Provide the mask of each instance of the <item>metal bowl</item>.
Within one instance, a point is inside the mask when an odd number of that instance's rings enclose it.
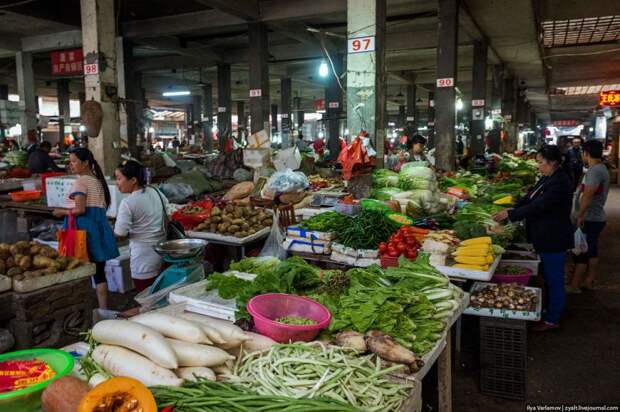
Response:
[[[195,239],[187,238],[183,239],[162,241],[157,244],[154,249],[157,253],[165,257],[176,258],[188,258],[193,257],[203,252],[208,242],[201,239]]]

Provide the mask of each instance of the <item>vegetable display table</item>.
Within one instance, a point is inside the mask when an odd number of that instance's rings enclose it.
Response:
[[[209,232],[188,231],[186,233],[188,238],[195,238],[207,240],[210,243],[214,244],[234,247],[239,249],[239,259],[244,258],[246,254],[246,246],[251,243],[264,239],[269,235],[271,228],[267,227],[262,229],[255,233],[244,238],[237,238],[233,236],[225,236],[217,233]]]

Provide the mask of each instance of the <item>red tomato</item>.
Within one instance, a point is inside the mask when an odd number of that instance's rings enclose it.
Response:
[[[387,244],[384,242],[383,242],[379,244],[378,248],[379,252],[383,254],[384,253],[387,251]]]
[[[398,250],[393,248],[388,247],[388,256],[393,257],[398,257],[400,254]]]
[[[397,245],[397,250],[401,252],[403,252],[408,249],[406,243],[402,242],[399,242]]]
[[[417,257],[417,251],[415,250],[410,249],[405,252],[405,257],[409,259],[415,260]]]

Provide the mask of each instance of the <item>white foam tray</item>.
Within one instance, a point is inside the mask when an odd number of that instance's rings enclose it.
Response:
[[[435,268],[443,274],[449,277],[454,278],[462,279],[483,281],[487,281],[491,280],[498,265],[502,257],[496,257],[494,261],[489,268],[489,270],[487,271],[470,270],[462,268],[448,266],[434,265]]]
[[[541,319],[542,307],[542,292],[540,288],[527,287],[525,288],[535,292],[537,297],[537,303],[535,311],[524,311],[505,309],[489,308],[473,307],[471,306],[467,307],[463,313],[468,315],[492,317],[507,319],[513,319],[533,321],[537,321]],[[470,293],[472,294],[476,291],[485,287],[494,284],[483,282],[476,282],[472,287]]]

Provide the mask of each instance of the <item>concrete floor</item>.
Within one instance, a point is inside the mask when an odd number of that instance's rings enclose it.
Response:
[[[477,328],[475,320],[464,320],[464,335],[473,332],[473,336],[464,337],[463,351],[460,359],[455,359],[453,380],[454,410],[459,412],[482,411],[520,412],[526,410],[526,405],[554,404],[609,405],[620,405],[620,196],[620,188],[612,188],[607,204],[608,223],[600,239],[600,290],[586,291],[580,295],[569,295],[560,330],[543,333],[528,332],[528,394],[526,402],[505,400],[481,395],[479,391]]]

